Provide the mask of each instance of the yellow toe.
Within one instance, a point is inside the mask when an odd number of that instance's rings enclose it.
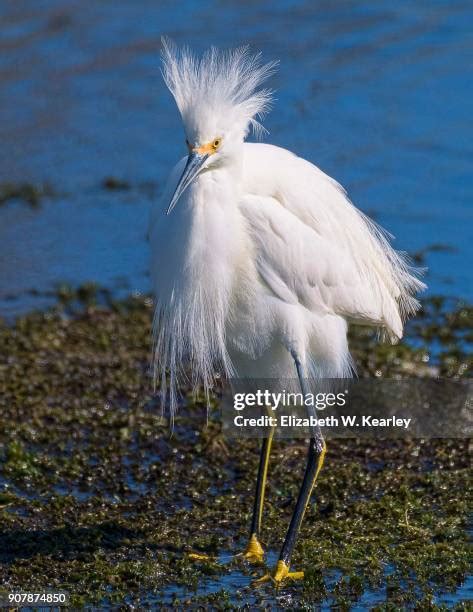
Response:
[[[274,571],[273,575],[267,574],[256,580],[251,583],[255,586],[259,586],[265,583],[271,581],[278,588],[284,581],[289,580],[299,580],[304,578],[304,571],[290,572],[289,567],[284,561],[279,560]]]
[[[273,576],[272,578],[271,574],[268,573],[257,579],[253,580],[251,584],[256,587],[258,587],[268,582],[273,581]]]
[[[264,559],[264,551],[256,535],[257,534],[252,534],[249,541],[248,545],[245,551],[240,555],[245,559],[251,563],[256,564],[262,564]]]
[[[287,579],[292,580],[302,580],[304,577],[304,571],[297,571],[293,572],[289,572],[286,577]]]
[[[188,553],[188,558],[194,561],[205,561],[214,562],[216,558],[205,554],[197,553]]]

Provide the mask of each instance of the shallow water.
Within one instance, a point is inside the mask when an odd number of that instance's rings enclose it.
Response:
[[[473,178],[468,163],[472,153],[471,84],[473,11],[469,2],[406,5],[396,2],[302,2],[283,0],[272,2],[180,2],[141,0],[89,2],[49,0],[19,0],[1,5],[2,37],[0,44],[0,139],[0,182],[49,183],[56,194],[33,208],[21,201],[9,201],[0,206],[0,314],[9,316],[50,303],[54,298],[30,293],[50,291],[57,283],[95,281],[118,292],[148,290],[146,230],[148,211],[170,166],[184,153],[183,132],[174,106],[160,79],[158,56],[163,32],[200,50],[209,44],[228,46],[248,42],[267,59],[280,58],[280,69],[269,84],[277,90],[275,108],[264,123],[271,133],[265,139],[309,158],[347,187],[354,202],[398,237],[395,245],[412,253],[424,252],[431,292],[471,298],[471,233]],[[106,190],[101,184],[108,175],[130,183],[129,190]]]
[[[256,587],[251,584],[254,579],[244,572],[239,567],[232,564],[233,553],[225,553],[218,556],[218,565],[229,567],[227,573],[215,579],[210,578],[200,582],[196,589],[181,586],[169,585],[157,593],[149,593],[146,597],[147,605],[159,604],[170,605],[174,604],[181,605],[191,602],[192,598],[214,594],[220,594],[225,590],[228,604],[234,606],[253,606],[263,607],[268,606],[271,610],[276,606],[284,609],[297,604],[292,586],[280,588],[276,593],[272,588]],[[457,602],[471,601],[473,597],[473,578],[469,577],[455,592],[442,591],[438,590],[432,595],[432,603],[448,608],[453,608]],[[386,603],[386,582],[378,588],[366,588],[361,596],[351,607],[352,612],[361,612]],[[334,586],[342,576],[342,572],[334,572],[325,582],[329,593],[333,591]],[[332,610],[336,603],[329,597],[325,600],[318,603],[318,609],[325,611]],[[277,561],[278,551],[268,551],[266,556],[268,567],[273,567]],[[385,568],[384,575],[386,579],[396,571],[393,566],[389,565]],[[254,572],[256,577],[260,576],[262,572],[261,567]]]
[[[148,595],[147,602],[151,604],[157,602],[161,604],[185,603],[193,597],[219,593],[224,589],[228,596],[228,604],[235,606],[269,606],[272,610],[274,606],[279,606],[283,609],[295,605],[294,594],[290,587],[281,589],[276,593],[271,589],[267,590],[251,586],[251,577],[233,567],[226,574],[215,579],[209,579],[200,583],[196,590],[171,585],[160,591],[158,595]],[[432,597],[432,603],[449,609],[454,607],[457,602],[473,601],[473,578],[469,577],[456,592],[440,591],[435,592]],[[386,602],[386,583],[376,589],[366,589],[358,600],[351,607],[352,612],[360,612],[371,609],[375,606],[379,606]],[[341,576],[341,572],[335,572],[331,578],[325,581],[329,594],[333,589],[334,585]],[[329,598],[319,603],[319,610],[330,611],[336,603]],[[269,567],[274,566],[278,556],[276,551],[271,551],[267,558]],[[231,562],[231,554],[226,554],[219,558],[219,563],[226,565]],[[385,578],[394,573],[394,567],[388,566],[385,570]]]

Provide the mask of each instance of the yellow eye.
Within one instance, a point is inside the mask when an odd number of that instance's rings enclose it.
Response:
[[[212,144],[212,147],[216,150],[220,147],[221,143],[221,138],[218,138],[214,140]]]

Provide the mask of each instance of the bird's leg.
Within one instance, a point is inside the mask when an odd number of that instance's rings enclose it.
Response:
[[[255,495],[249,541],[245,551],[236,556],[242,557],[251,563],[259,564],[263,562],[264,556],[264,551],[259,540],[261,526],[268,467],[270,454],[274,433],[274,427],[271,427],[268,437],[263,438],[261,448]],[[216,559],[205,554],[197,553],[191,553],[187,556],[192,560],[197,561],[212,561]],[[271,410],[267,407],[269,414]]]
[[[290,561],[300,527],[308,504],[319,473],[323,465],[326,449],[326,445],[319,426],[315,426],[312,430],[308,452],[307,465],[293,515],[282,547],[276,567],[272,575],[266,575],[256,581],[256,584],[266,582],[270,580],[277,585],[287,579],[302,579],[305,572],[289,572]],[[309,392],[301,363],[298,358],[294,356],[295,363],[302,391],[305,397]],[[313,406],[309,412],[314,412]]]
[[[252,519],[250,531],[250,538],[246,549],[241,555],[251,563],[263,563],[264,551],[259,541],[266,484],[269,459],[273,436],[274,432],[274,428],[272,428],[268,437],[263,439],[261,449],[259,466],[256,487]]]
[[[306,469],[294,512],[286,536],[272,579],[277,585],[286,579],[300,579],[304,577],[304,571],[292,572],[289,571],[290,561],[300,527],[308,504],[319,473],[322,467],[326,450],[326,446],[323,438],[318,439],[314,437],[310,439]]]

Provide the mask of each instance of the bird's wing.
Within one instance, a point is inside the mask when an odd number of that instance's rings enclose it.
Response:
[[[242,199],[241,208],[250,229],[257,252],[258,271],[269,288],[283,300],[298,302],[310,310],[338,314],[350,321],[365,323],[385,328],[391,336],[400,338],[402,334],[402,318],[417,308],[414,293],[423,288],[423,284],[411,273],[402,256],[394,251],[381,231],[351,204],[341,186],[313,165],[283,149],[269,145],[247,144],[245,148],[244,176],[246,196]]]
[[[374,302],[370,285],[358,275],[354,262],[349,255],[328,239],[319,234],[289,211],[276,198],[254,195],[248,195],[241,199],[240,208],[246,220],[256,252],[256,264],[260,277],[273,295],[290,304],[299,304],[311,311],[321,314],[339,314],[351,319],[380,326],[384,325],[383,314]]]

